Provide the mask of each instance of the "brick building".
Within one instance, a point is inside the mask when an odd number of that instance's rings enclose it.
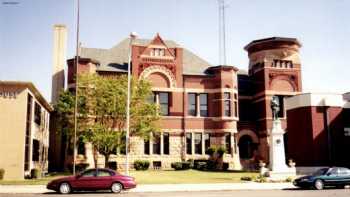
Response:
[[[298,166],[350,166],[350,156],[345,147],[350,147],[350,93],[344,94],[330,94],[308,93],[306,94],[301,94],[287,99],[286,104],[288,119],[288,130],[287,134],[288,142],[287,150],[289,158],[293,158]]]
[[[272,115],[270,107],[270,101],[273,95],[278,95],[282,106],[285,98],[301,92],[301,65],[299,55],[299,49],[301,45],[296,39],[276,37],[253,41],[246,46],[250,62],[248,72],[240,70],[233,66],[225,65],[214,66],[172,41],[163,40],[158,34],[152,40],[142,39],[134,39],[131,49],[132,76],[136,78],[144,78],[151,82],[154,95],[154,101],[160,105],[162,116],[161,120],[162,130],[160,136],[153,136],[149,142],[136,137],[131,137],[131,159],[145,159],[151,161],[151,165],[169,169],[171,162],[192,159],[207,159],[206,149],[213,145],[225,146],[229,152],[224,157],[224,162],[228,163],[231,169],[249,168],[253,167],[258,159],[268,161],[268,137],[272,121]],[[126,39],[109,49],[82,48],[81,51],[78,72],[88,72],[106,76],[123,74],[127,74],[127,67],[130,39]],[[68,88],[74,89],[75,64],[73,59],[68,59]],[[80,156],[82,162],[92,162],[91,146],[85,143],[85,149]],[[125,156],[118,152],[111,160],[116,161],[121,168],[124,163]],[[286,127],[286,114],[283,106],[280,114],[284,127]],[[67,156],[63,154],[54,161],[59,164]],[[52,141],[52,146],[60,146],[58,142]]]

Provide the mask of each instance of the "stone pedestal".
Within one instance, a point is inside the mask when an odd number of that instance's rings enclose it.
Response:
[[[270,178],[276,180],[283,180],[289,177],[297,176],[296,175],[296,171],[295,167],[290,167],[286,165],[285,161],[285,152],[283,135],[285,132],[282,128],[280,120],[274,120],[272,130],[270,136],[270,167],[269,165],[270,170],[269,174]]]

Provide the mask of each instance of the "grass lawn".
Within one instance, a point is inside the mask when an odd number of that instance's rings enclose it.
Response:
[[[257,176],[259,173],[247,172],[211,172],[192,170],[179,171],[169,170],[148,170],[146,171],[130,171],[130,175],[136,178],[136,182],[139,184],[169,184],[192,183],[222,183],[241,182],[240,178],[244,176]],[[0,185],[46,185],[50,180],[64,176],[62,174],[58,174],[39,179],[32,179],[17,181],[0,181]]]

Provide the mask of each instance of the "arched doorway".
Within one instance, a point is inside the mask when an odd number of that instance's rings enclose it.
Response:
[[[252,159],[254,155],[254,152],[256,148],[255,143],[254,143],[252,138],[248,135],[244,135],[239,139],[238,148],[239,146],[240,159],[246,159],[244,160],[251,159]]]

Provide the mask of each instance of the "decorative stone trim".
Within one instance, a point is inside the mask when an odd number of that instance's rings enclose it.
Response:
[[[168,79],[170,84],[170,88],[176,88],[176,79],[172,71],[167,68],[163,66],[158,65],[154,65],[146,68],[142,71],[140,75],[140,79],[146,79],[150,74],[158,72],[164,74]]]

